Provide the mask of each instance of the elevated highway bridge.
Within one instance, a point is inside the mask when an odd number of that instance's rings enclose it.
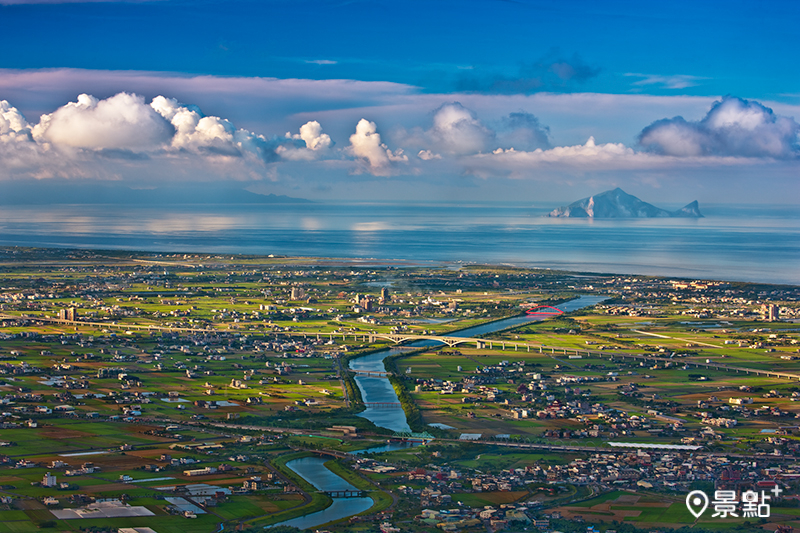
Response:
[[[319,340],[327,339],[332,340],[341,338],[344,343],[351,337],[354,341],[369,342],[388,341],[398,345],[419,341],[433,341],[452,347],[464,344],[474,345],[478,349],[492,349],[534,352],[541,353],[553,358],[560,355],[567,357],[571,356],[609,359],[614,358],[638,360],[655,363],[664,363],[669,362],[677,365],[775,378],[800,381],[800,374],[796,373],[728,365],[715,362],[703,362],[684,359],[677,359],[645,354],[636,354],[610,350],[601,351],[551,346],[529,342],[448,335],[426,335],[367,332],[285,332],[264,330],[263,334]],[[80,325],[106,329],[160,331],[206,334],[224,333],[226,330],[192,328],[178,328],[150,325],[141,325],[83,321],[71,321],[54,318],[25,315],[10,315],[0,313],[0,319],[11,320],[23,320],[76,326]]]

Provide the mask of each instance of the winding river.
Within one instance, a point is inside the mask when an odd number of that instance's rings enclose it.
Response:
[[[332,504],[323,510],[285,521],[274,525],[285,525],[305,529],[311,528],[360,513],[370,508],[374,503],[371,497],[357,497],[355,498],[332,498]],[[319,457],[307,457],[288,461],[285,465],[321,491],[333,491],[360,490],[329,470],[323,464],[331,459]],[[400,449],[411,446],[410,444],[399,442],[391,442],[366,449],[350,452],[354,454],[378,453]]]
[[[399,400],[388,378],[357,374],[355,378],[364,402],[399,403]],[[354,370],[367,371],[386,371],[383,360],[411,348],[434,346],[441,345],[438,341],[421,340],[407,345],[405,349],[392,348],[357,358],[351,359],[349,367]],[[404,412],[401,407],[379,408],[369,407],[358,415],[371,421],[377,426],[394,431],[410,431]],[[496,321],[455,332],[447,335],[457,337],[475,337],[531,322],[546,320],[546,316],[521,315]],[[558,308],[565,312],[572,311],[597,304],[606,298],[598,296],[581,296],[575,299],[559,304]]]
[[[292,519],[279,524],[305,529],[310,528],[362,512],[370,508],[373,504],[373,500],[367,496],[357,498],[332,498],[332,504],[323,510]],[[360,490],[324,467],[324,463],[331,459],[319,457],[307,457],[288,461],[285,465],[321,491],[331,491]]]
[[[360,498],[333,498],[333,503],[326,509],[283,522],[275,525],[288,525],[303,529],[311,528],[363,512],[373,505],[373,500],[367,496]],[[308,457],[287,462],[285,465],[321,491],[359,490],[323,466],[328,459],[320,457]],[[355,375],[355,380],[365,403],[374,402],[399,404],[399,400],[388,378],[362,375]],[[386,371],[383,360],[388,357],[402,353],[410,348],[426,347],[440,345],[438,341],[418,341],[408,345],[404,348],[391,348],[350,360],[350,369],[366,371]],[[369,407],[359,415],[373,422],[376,426],[395,431],[411,431],[402,407],[376,408]],[[504,319],[459,331],[448,335],[460,337],[473,337],[502,330],[525,323],[543,320],[547,317],[524,315]],[[562,310],[567,312],[594,305],[605,299],[598,296],[581,296],[557,306]],[[354,453],[376,453],[398,449],[409,445],[402,443],[388,443]]]

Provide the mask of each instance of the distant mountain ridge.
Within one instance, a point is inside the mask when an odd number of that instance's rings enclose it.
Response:
[[[620,187],[579,200],[567,206],[560,207],[550,212],[547,216],[562,218],[652,218],[702,218],[699,208],[699,204],[696,200],[676,211],[669,211],[659,208],[623,191]]]
[[[250,192],[234,184],[168,185],[151,189],[134,189],[124,184],[106,183],[76,183],[65,180],[42,180],[33,182],[12,182],[0,183],[0,205],[100,204],[139,205],[231,204],[267,204],[290,203],[311,203],[311,200],[271,194],[267,195]]]

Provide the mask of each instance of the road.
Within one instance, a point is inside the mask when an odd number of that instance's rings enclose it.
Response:
[[[695,344],[720,349],[725,347],[711,344],[689,339],[685,339],[676,337],[671,337],[664,335],[648,332],[643,331],[635,329],[631,329],[631,331],[644,335],[649,336],[666,339],[676,340],[687,343],[691,344]]]
[[[495,340],[483,338],[470,338],[442,335],[412,335],[382,334],[363,332],[359,335],[343,333],[279,332],[265,330],[261,333],[304,338],[341,337],[344,341],[349,337],[375,341],[380,338],[399,343],[418,340],[435,340],[453,346],[463,343],[471,343],[481,346],[489,345],[492,350],[496,343],[501,350],[513,347],[515,352],[520,348],[529,351],[533,350],[544,354],[549,351],[551,356],[559,352],[565,355],[610,358],[608,357],[632,358],[656,363],[661,362],[681,363],[685,365],[722,371],[752,374],[800,381],[800,374],[726,365],[714,362],[707,363],[684,359],[675,359],[644,354],[635,354],[611,351],[596,351],[566,347],[549,346],[540,344],[512,341]],[[23,319],[70,325],[79,325],[103,328],[114,328],[122,330],[143,330],[207,334],[213,332],[220,333],[226,330],[187,328],[177,328],[161,326],[147,326],[127,324],[115,324],[84,321],[72,321],[32,316],[19,316],[0,314],[0,319]],[[657,337],[668,337],[657,334],[648,334]],[[649,333],[636,330],[632,330],[644,334]],[[706,344],[711,347],[718,348],[718,346]]]

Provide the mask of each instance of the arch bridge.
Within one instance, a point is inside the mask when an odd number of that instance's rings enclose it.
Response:
[[[368,335],[370,342],[374,342],[378,339],[384,339],[398,344],[410,341],[427,340],[436,341],[451,347],[464,343],[476,344],[478,342],[483,342],[483,339],[462,337],[434,335],[389,334],[374,333]]]
[[[512,347],[515,351],[521,349],[531,351],[531,347],[537,348],[541,353],[544,346],[535,345],[530,343],[517,341],[489,339],[473,337],[461,337],[441,335],[428,335],[394,334],[371,333],[367,336],[370,342],[374,342],[378,339],[385,339],[397,344],[424,340],[435,341],[443,344],[452,347],[462,344],[471,344],[480,349],[487,348],[494,349],[496,346],[504,350],[508,347]]]

